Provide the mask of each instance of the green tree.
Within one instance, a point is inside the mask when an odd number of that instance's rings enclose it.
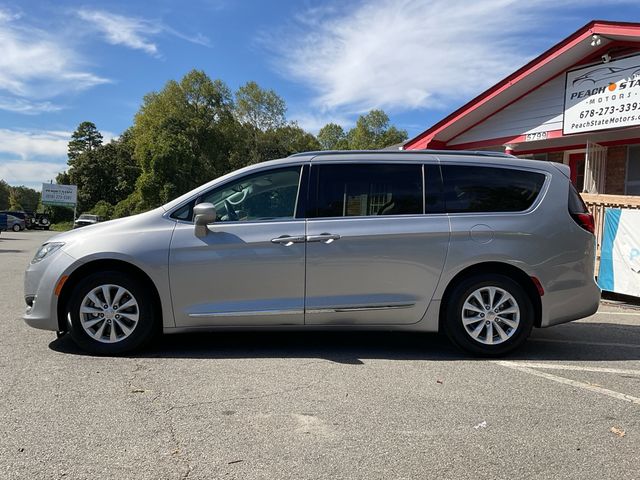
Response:
[[[34,189],[24,186],[20,186],[16,187],[10,187],[9,202],[9,210],[19,210],[36,211],[40,198],[40,193]]]
[[[389,119],[385,112],[381,110],[372,110],[365,115],[361,115],[358,119],[355,127],[350,130],[347,134],[349,149],[357,150],[381,149],[402,142],[408,138],[407,132],[403,130],[399,130],[394,126],[389,126]]]
[[[239,121],[244,125],[249,125],[263,132],[281,127],[286,124],[286,106],[285,101],[272,90],[268,90],[262,89],[255,81],[249,81],[237,90],[236,95],[235,114]]]
[[[68,160],[69,165],[73,165],[76,160],[81,154],[92,151],[100,147],[102,144],[103,137],[96,127],[94,123],[87,121],[83,121],[73,133],[70,141],[68,145]]]
[[[345,134],[344,130],[339,125],[331,123],[324,126],[320,131],[318,135],[318,139],[323,149],[366,150],[382,149],[405,141],[408,137],[407,132],[390,125],[389,118],[385,112],[381,110],[372,110],[368,113],[360,116],[356,121],[356,125]]]
[[[11,192],[11,188],[5,180],[0,179],[0,210],[7,210],[9,207],[9,200]]]
[[[78,201],[77,210],[82,213],[89,210],[101,201],[114,205],[126,198],[134,191],[136,181],[140,173],[140,169],[137,163],[133,158],[134,145],[130,128],[119,137],[106,144],[102,144],[84,151],[76,155],[73,160],[69,159],[70,169],[66,172],[60,173],[56,178],[57,183],[78,185]]]
[[[230,133],[235,140],[233,150],[231,154],[231,166],[238,167],[257,163],[273,158],[273,151],[279,151],[274,132],[287,126],[286,117],[286,105],[283,99],[272,90],[262,89],[256,82],[250,81],[238,89],[235,96],[234,115],[239,125],[235,126],[234,131]]]
[[[340,125],[333,123],[329,123],[320,129],[317,138],[322,150],[343,150],[348,149],[348,143],[347,136],[344,130]]]
[[[112,218],[114,211],[114,206],[108,202],[100,199],[90,211],[90,213],[103,217],[104,220],[108,220]]]
[[[155,207],[199,185],[228,171],[229,162],[228,155],[231,148],[229,132],[234,130],[233,103],[229,89],[221,80],[212,81],[204,72],[192,70],[180,82],[169,81],[160,92],[148,94],[134,120],[133,133],[135,140],[134,156],[141,168],[141,174],[137,181],[135,195],[125,203],[134,211]]]

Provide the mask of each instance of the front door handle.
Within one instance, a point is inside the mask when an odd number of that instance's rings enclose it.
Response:
[[[303,243],[307,240],[305,236],[295,236],[283,235],[276,238],[271,239],[271,243],[280,244],[287,247],[292,245],[295,243]]]
[[[326,244],[332,243],[332,242],[341,238],[342,237],[338,234],[323,233],[318,235],[308,235],[306,238],[307,242],[322,242]]]

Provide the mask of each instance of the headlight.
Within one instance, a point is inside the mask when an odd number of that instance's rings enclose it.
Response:
[[[34,257],[31,262],[32,264],[37,263],[41,261],[48,256],[52,254],[63,246],[65,242],[52,242],[50,243],[46,243],[42,245],[36,253]]]

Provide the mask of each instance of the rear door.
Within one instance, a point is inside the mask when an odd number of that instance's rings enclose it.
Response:
[[[441,179],[438,166],[415,163],[325,163],[312,164],[310,186],[310,203],[308,212],[305,317],[305,324],[345,324],[386,325],[416,323],[422,318],[437,286],[445,259],[449,241],[449,220],[444,213],[440,195]],[[430,191],[424,197],[423,177]]]

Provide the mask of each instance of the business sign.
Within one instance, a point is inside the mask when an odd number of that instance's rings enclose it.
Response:
[[[68,206],[73,207],[77,202],[77,186],[73,185],[63,185],[43,183],[42,188],[42,204],[47,205]]]
[[[619,60],[567,72],[566,77],[563,130],[563,134],[569,134],[631,126],[640,125],[640,56],[636,55]]]
[[[606,209],[601,252],[601,258],[598,279],[599,286],[604,290],[640,297],[640,210],[620,209]]]

